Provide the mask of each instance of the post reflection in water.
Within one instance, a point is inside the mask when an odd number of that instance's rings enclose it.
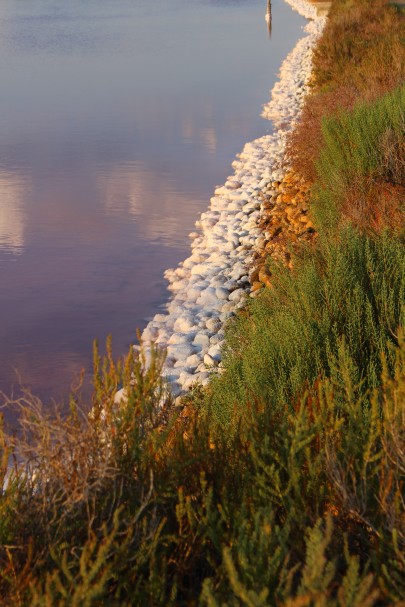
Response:
[[[267,0],[267,10],[265,18],[266,19],[269,37],[270,38],[271,38],[272,30],[272,15],[271,4],[271,0]]]

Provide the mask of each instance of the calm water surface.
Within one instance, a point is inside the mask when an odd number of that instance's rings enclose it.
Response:
[[[272,125],[260,118],[261,104],[267,101],[281,62],[299,38],[304,21],[281,0],[272,0],[273,30],[270,40],[265,19],[267,0],[4,0],[0,3],[0,388],[8,393],[21,381],[44,399],[62,397],[81,368],[91,371],[92,340],[96,337],[103,343],[108,333],[113,333],[116,353],[123,353],[135,338],[136,326],[141,328],[168,298],[162,271],[189,255],[188,235],[200,213],[206,208],[215,185],[222,183],[231,171],[230,163],[245,142],[268,132]]]

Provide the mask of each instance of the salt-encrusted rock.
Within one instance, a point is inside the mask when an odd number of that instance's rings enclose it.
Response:
[[[221,312],[219,316],[220,321],[223,323],[224,323],[230,318],[234,316],[233,312],[227,311],[225,312]]]
[[[221,338],[217,335],[215,334],[210,337],[210,346],[213,345],[222,343],[222,342]]]
[[[192,368],[196,369],[198,366],[201,360],[199,355],[197,354],[193,354],[186,359],[186,364],[187,368]]]
[[[167,355],[172,357],[178,361],[183,361],[187,359],[190,355],[194,353],[193,347],[189,344],[185,343],[183,344],[169,345],[167,349]]]
[[[118,404],[119,405],[122,401],[126,401],[128,397],[125,391],[126,390],[122,388],[115,393],[114,398],[114,404]]]
[[[173,327],[174,331],[179,332],[187,332],[191,330],[195,325],[195,320],[188,316],[181,316],[175,320]]]
[[[199,384],[205,385],[208,383],[210,376],[210,375],[208,372],[204,371],[198,373],[197,372],[194,376],[196,384],[197,383],[201,383]]]
[[[221,360],[221,356],[220,345],[218,342],[217,344],[211,345],[209,349],[207,354],[216,362],[218,362]]]
[[[233,267],[231,273],[230,271],[230,276],[232,279],[237,280],[241,278],[242,276],[246,275],[246,269],[242,264],[241,262],[236,262]]]
[[[238,303],[245,295],[245,290],[241,288],[239,288],[232,292],[229,296],[229,300],[233,302]]]
[[[216,295],[219,300],[225,300],[227,299],[229,295],[229,291],[226,288],[222,287],[217,287],[215,290]]]
[[[187,343],[193,340],[194,336],[189,334],[190,333],[175,333],[175,332],[168,338],[167,343],[169,345],[177,345]]]
[[[198,333],[195,337],[193,341],[193,345],[198,346],[199,346],[203,349],[208,348],[209,344],[209,336],[205,333]]]
[[[212,318],[208,320],[207,319],[206,326],[209,331],[214,333],[214,332],[218,331],[218,330],[221,325],[221,324],[218,319],[219,318]]]
[[[202,291],[199,297],[196,301],[199,305],[204,306],[208,306],[215,305],[218,301],[218,299],[215,292],[215,288],[212,287],[208,287]]]
[[[204,364],[209,368],[216,366],[217,362],[211,355],[207,353],[207,354],[204,355]]]
[[[241,188],[243,184],[242,183],[242,182],[235,180],[228,180],[225,185],[225,187],[232,190]]]

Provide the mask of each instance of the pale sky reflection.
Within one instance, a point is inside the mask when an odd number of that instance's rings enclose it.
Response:
[[[215,129],[212,127],[208,127],[203,129],[201,133],[201,138],[205,148],[209,152],[213,154],[217,151],[217,138]]]
[[[207,152],[214,155],[217,151],[218,141],[217,131],[216,133],[214,115],[212,105],[209,100],[207,100],[203,109],[204,111],[204,120],[201,120],[202,116],[195,117],[190,114],[183,117],[181,128],[181,132],[183,140],[190,143],[200,143]]]
[[[184,223],[190,223],[197,218],[195,206],[197,194],[190,192],[181,192],[171,181],[170,176],[150,170],[143,164],[139,162],[116,167],[109,171],[104,171],[98,178],[98,186],[101,197],[104,201],[106,213],[114,216],[118,214],[128,213],[138,224],[143,238],[149,241],[158,241],[168,246],[175,246],[179,238],[179,234]],[[181,213],[173,213],[173,209],[181,209]]]
[[[8,172],[0,171],[0,198],[1,202],[0,209],[0,250],[17,255],[22,253],[24,246],[24,215],[22,209],[22,202],[27,193],[28,187],[27,182],[18,175]]]

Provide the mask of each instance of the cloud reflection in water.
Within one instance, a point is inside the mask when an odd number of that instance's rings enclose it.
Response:
[[[0,251],[17,255],[22,253],[24,246],[24,215],[22,209],[23,200],[27,193],[28,187],[27,180],[14,173],[4,171],[0,171]]]

